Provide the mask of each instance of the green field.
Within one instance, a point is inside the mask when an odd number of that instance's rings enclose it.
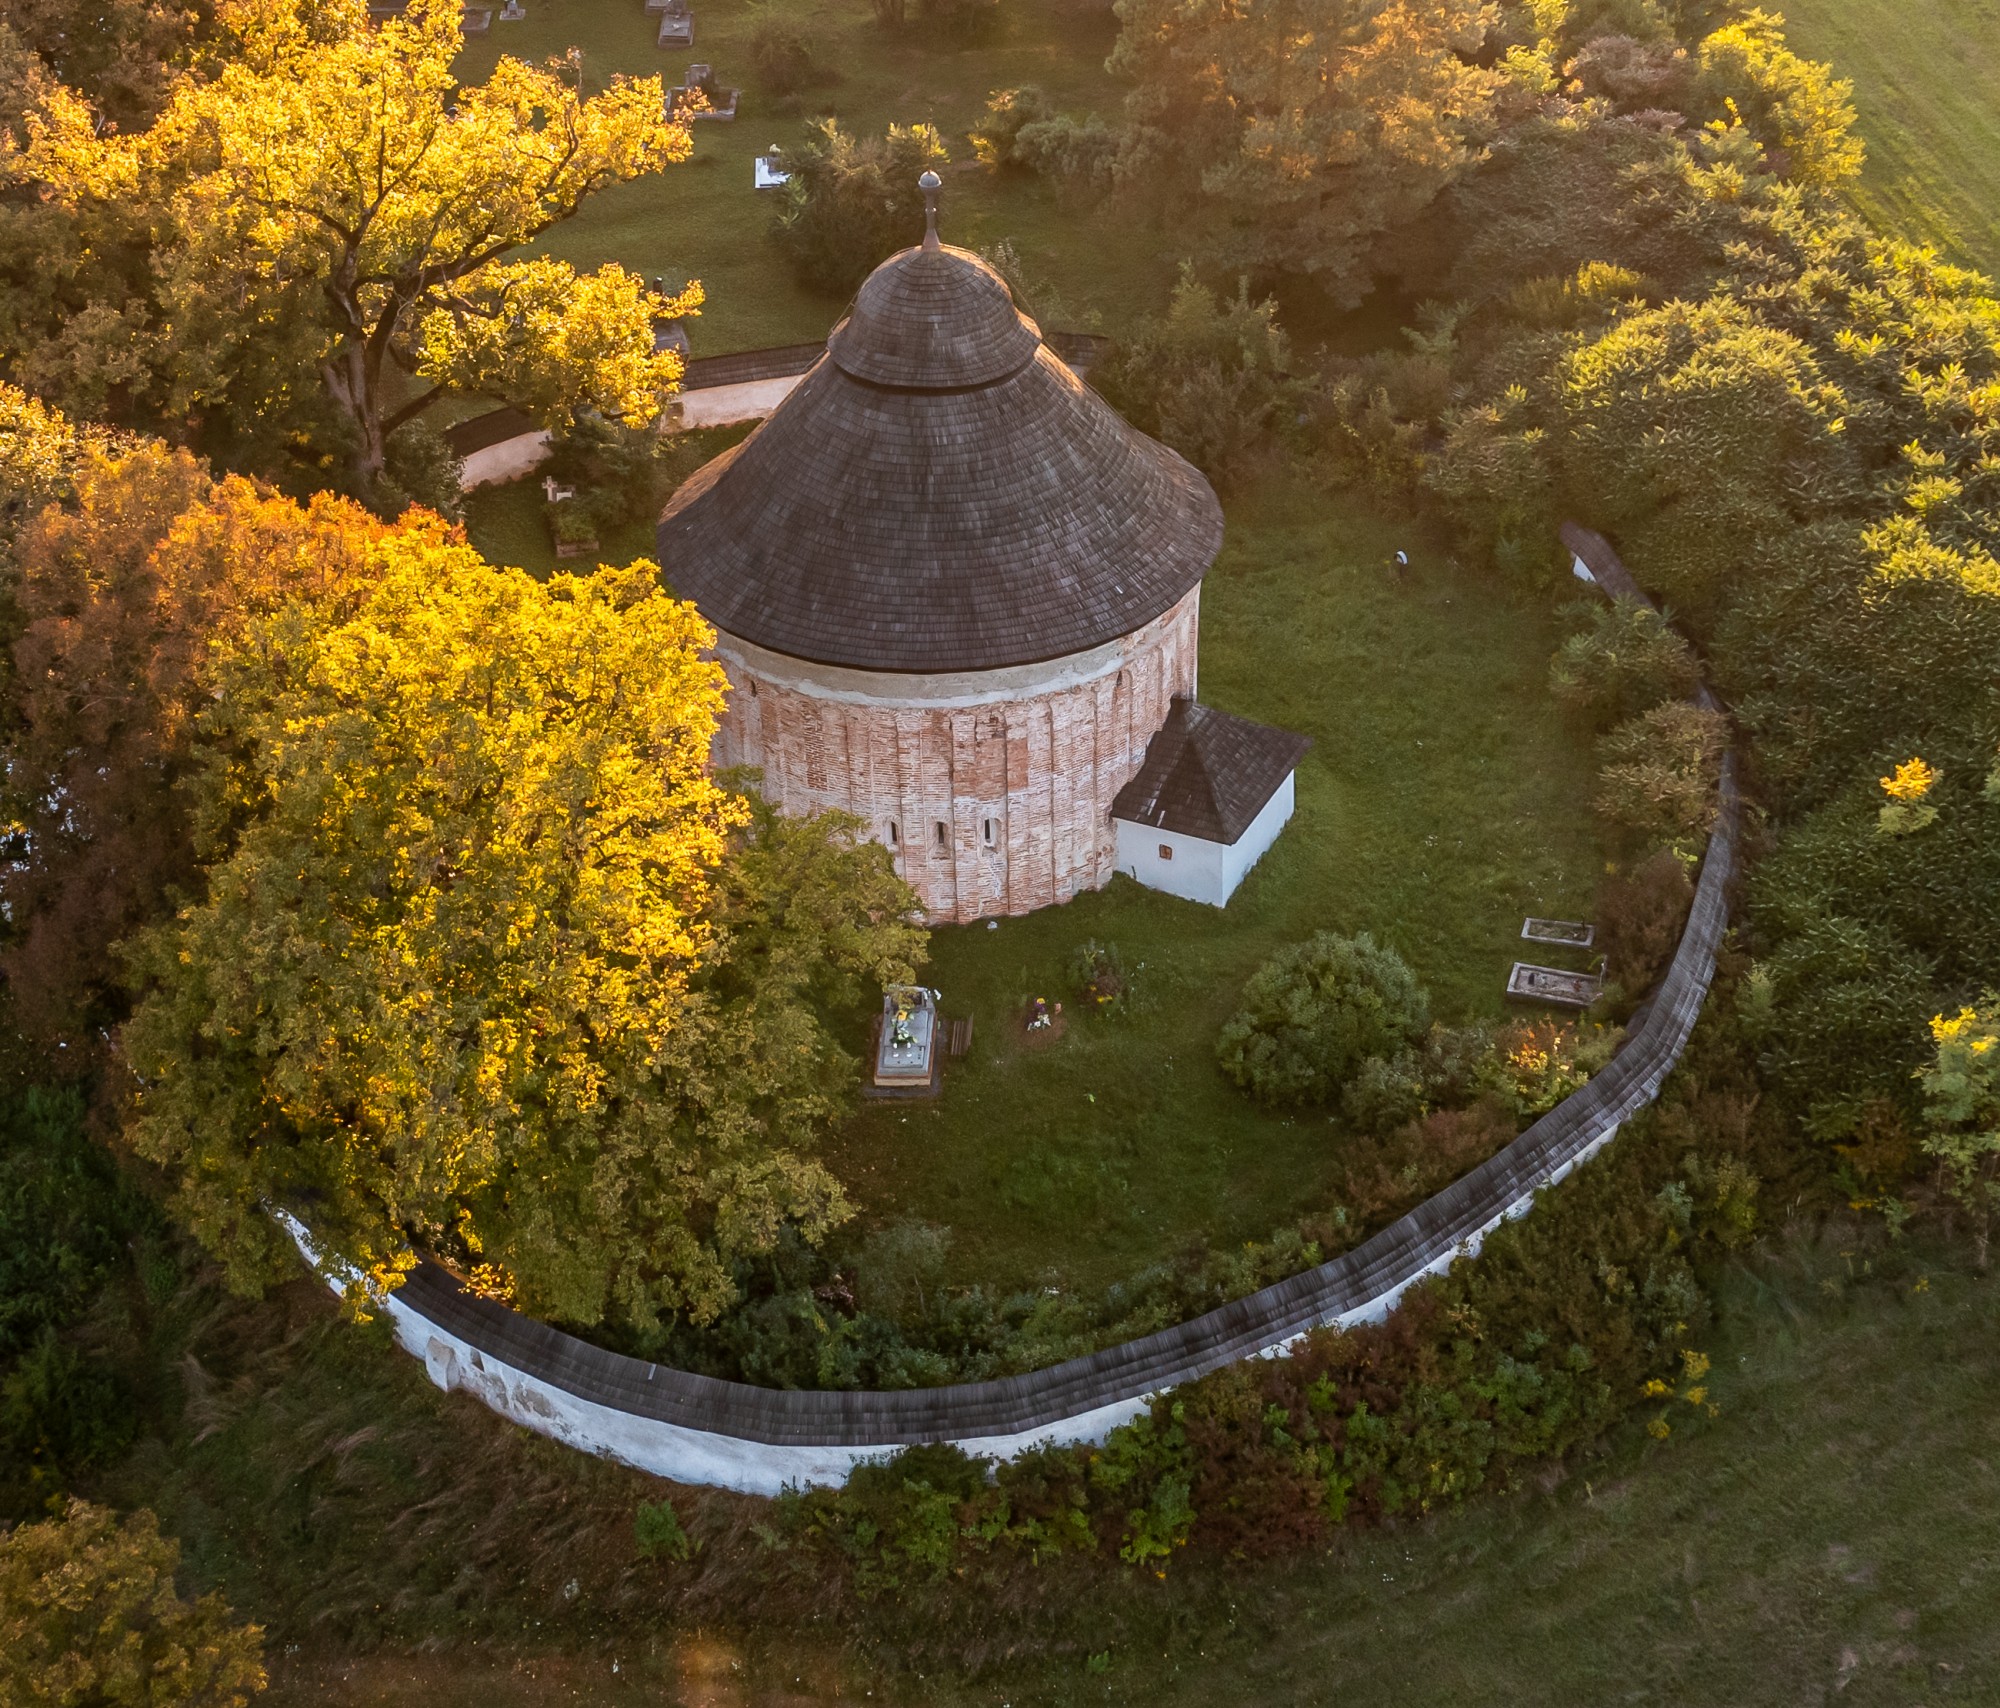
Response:
[[[529,18],[470,41],[461,61],[466,82],[482,81],[502,52],[538,62],[580,46],[586,92],[618,73],[680,79],[690,61],[709,62],[724,85],[743,87],[738,119],[696,123],[691,161],[599,195],[544,239],[543,249],[588,270],[611,260],[648,276],[701,280],[710,302],[692,331],[697,356],[822,338],[844,305],[805,290],[791,278],[767,233],[774,195],[753,189],[752,158],[773,144],[791,145],[811,118],[830,112],[853,134],[880,133],[890,122],[937,124],[956,166],[947,176],[942,225],[949,241],[978,249],[1009,239],[1032,274],[1056,287],[1063,299],[1116,325],[1163,302],[1173,275],[1155,236],[1063,210],[1032,178],[993,175],[977,165],[966,137],[995,89],[1036,82],[1074,111],[1113,110],[1121,92],[1101,68],[1117,32],[1109,9],[1024,0],[1002,7],[992,37],[962,46],[915,28],[891,35],[878,28],[867,0],[819,5],[810,0],[697,0],[695,48],[659,50],[641,0],[529,0]],[[774,97],[759,89],[747,53],[752,31],[764,17],[796,21],[823,41],[840,80],[800,95]]]
[[[1850,80],[1869,159],[1854,201],[1880,231],[1931,244],[1991,274],[2000,275],[2000,0],[1791,0],[1782,6],[1793,47],[1812,58],[1831,62],[1838,74]]]

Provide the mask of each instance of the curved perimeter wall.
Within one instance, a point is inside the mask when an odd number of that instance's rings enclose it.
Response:
[[[1652,1100],[1686,1044],[1706,996],[1727,919],[1740,816],[1733,754],[1724,757],[1718,813],[1687,925],[1669,970],[1608,1067],[1496,1155],[1349,1253],[1183,1324],[1038,1371],[994,1381],[890,1392],[780,1391],[703,1377],[610,1353],[464,1290],[439,1267],[425,1261],[384,1304],[398,1338],[442,1388],[463,1390],[518,1423],[575,1447],[675,1480],[771,1494],[790,1484],[838,1482],[858,1463],[915,1443],[949,1441],[973,1453],[1007,1456],[1043,1443],[1094,1441],[1136,1416],[1160,1392],[1250,1356],[1278,1354],[1314,1327],[1380,1320],[1409,1287],[1477,1250],[1487,1232],[1530,1209],[1535,1196],[1602,1148],[1628,1118]],[[1609,592],[1638,591],[1602,537],[1575,530],[1579,551]],[[288,1223],[309,1259],[315,1254],[303,1229]]]

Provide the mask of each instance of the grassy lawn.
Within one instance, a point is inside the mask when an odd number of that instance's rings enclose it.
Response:
[[[843,305],[796,285],[767,234],[774,196],[752,188],[752,158],[773,143],[791,145],[809,119],[830,111],[853,134],[880,133],[890,123],[935,123],[960,169],[948,175],[943,226],[949,241],[978,249],[1011,239],[1032,274],[1051,283],[1067,302],[1099,311],[1110,326],[1162,303],[1173,276],[1153,235],[1095,217],[1071,215],[1030,178],[993,176],[975,164],[965,131],[982,117],[990,91],[1033,81],[1077,112],[1114,110],[1122,93],[1102,69],[1117,30],[1109,9],[1009,0],[990,39],[964,45],[935,39],[916,27],[895,35],[878,29],[866,0],[697,0],[695,48],[660,50],[639,0],[530,0],[528,19],[469,41],[461,61],[466,82],[482,81],[503,52],[536,62],[581,47],[586,92],[619,73],[679,79],[691,60],[712,64],[723,83],[744,88],[736,121],[697,123],[691,161],[600,195],[544,238],[543,249],[587,269],[614,260],[645,275],[702,281],[709,303],[692,332],[695,354],[714,354],[821,338]],[[747,50],[756,22],[766,17],[798,22],[826,44],[840,81],[798,96],[775,98],[758,88]]]
[[[1989,273],[2000,274],[2000,0],[1791,0],[1783,6],[1793,46],[1810,57],[1831,61],[1839,75],[1851,79],[1869,159],[1855,200],[1866,217],[1881,230],[1936,246]]]
[[[1757,1255],[1722,1281],[1712,1392],[1720,1415],[1683,1421],[1665,1445],[1626,1425],[1599,1456],[1554,1469],[1534,1488],[1398,1528],[1346,1536],[1327,1556],[1254,1565],[1179,1564],[1166,1582],[1115,1570],[1043,1574],[1031,1603],[962,1586],[945,1603],[881,1604],[832,1628],[789,1596],[783,1607],[659,1606],[654,1579],[623,1561],[615,1514],[643,1494],[643,1480],[504,1431],[467,1399],[430,1395],[416,1369],[296,1322],[246,1348],[190,1416],[172,1458],[119,1493],[154,1498],[205,1582],[222,1580],[242,1614],[271,1622],[272,1703],[489,1708],[563,1701],[715,1708],[831,1703],[1242,1708],[1365,1702],[1388,1708],[1576,1708],[1946,1704],[2000,1700],[2000,1384],[1991,1354],[2000,1323],[1996,1284],[1905,1252],[1892,1271],[1875,1273],[1838,1237]]]
[[[930,973],[946,1012],[976,1017],[974,1054],[951,1068],[938,1105],[869,1104],[832,1146],[830,1161],[873,1218],[913,1213],[955,1229],[954,1279],[1099,1286],[1192,1240],[1260,1238],[1325,1198],[1327,1174],[1345,1137],[1322,1117],[1265,1114],[1220,1079],[1212,1042],[1248,974],[1275,948],[1322,928],[1372,931],[1410,959],[1446,1020],[1496,1014],[1525,913],[1588,914],[1596,864],[1588,749],[1558,719],[1543,685],[1556,630],[1547,612],[1506,602],[1489,583],[1457,571],[1418,527],[1369,515],[1357,502],[1283,485],[1231,506],[1227,547],[1204,592],[1200,685],[1204,701],[1311,735],[1295,819],[1225,911],[1165,896],[1118,878],[1109,889],[1022,919],[935,932]],[[1090,939],[1115,943],[1138,985],[1138,1013],[1072,1018],[1066,1036],[1047,1048],[1026,1048],[1016,1020],[1032,994],[1069,1002],[1066,965]],[[1395,546],[1409,546],[1418,569],[1404,588],[1381,567]]]
[[[1227,545],[1204,590],[1200,684],[1204,701],[1310,735],[1295,819],[1225,911],[1151,892],[1129,881],[1024,918],[934,932],[928,980],[943,992],[945,1013],[975,1017],[974,1053],[950,1068],[939,1104],[870,1104],[830,1143],[828,1160],[860,1203],[863,1226],[912,1215],[954,1230],[953,1282],[1098,1288],[1193,1242],[1263,1238],[1307,1211],[1325,1209],[1343,1132],[1322,1116],[1283,1117],[1259,1110],[1216,1073],[1212,1044],[1247,975],[1275,949],[1319,929],[1370,930],[1412,962],[1444,1021],[1496,1015],[1525,914],[1588,917],[1599,857],[1589,803],[1595,781],[1587,745],[1557,717],[1544,677],[1560,628],[1549,610],[1508,600],[1488,579],[1458,569],[1421,525],[1370,514],[1364,502],[1279,482],[1230,505]],[[528,483],[473,494],[471,536],[488,555],[541,571],[553,564],[537,486]],[[1089,940],[1115,944],[1137,985],[1136,1013],[1101,1018],[1074,1013],[1066,968]],[[1047,1048],[1026,1047],[1016,1021],[1036,994],[1067,1004],[1068,1032]],[[1409,547],[1417,569],[1399,586],[1382,567],[1395,547]],[[651,549],[642,529],[605,547],[628,557]]]

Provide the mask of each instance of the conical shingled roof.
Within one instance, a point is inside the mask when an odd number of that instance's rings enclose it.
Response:
[[[1179,456],[1131,427],[1048,349],[997,273],[971,252],[946,247],[905,250],[876,269],[829,340],[829,352],[750,438],[690,477],[668,504],[657,533],[666,581],[723,631],[790,657],[866,670],[921,673],[998,668],[1074,654],[1136,630],[1177,603],[1204,575],[1222,541],[1222,512],[1205,479]]]

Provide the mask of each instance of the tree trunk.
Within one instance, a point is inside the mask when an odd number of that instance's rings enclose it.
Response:
[[[380,412],[368,368],[366,344],[350,337],[344,340],[322,371],[329,394],[355,430],[354,469],[364,491],[372,490],[385,465],[386,437],[382,428]]]

